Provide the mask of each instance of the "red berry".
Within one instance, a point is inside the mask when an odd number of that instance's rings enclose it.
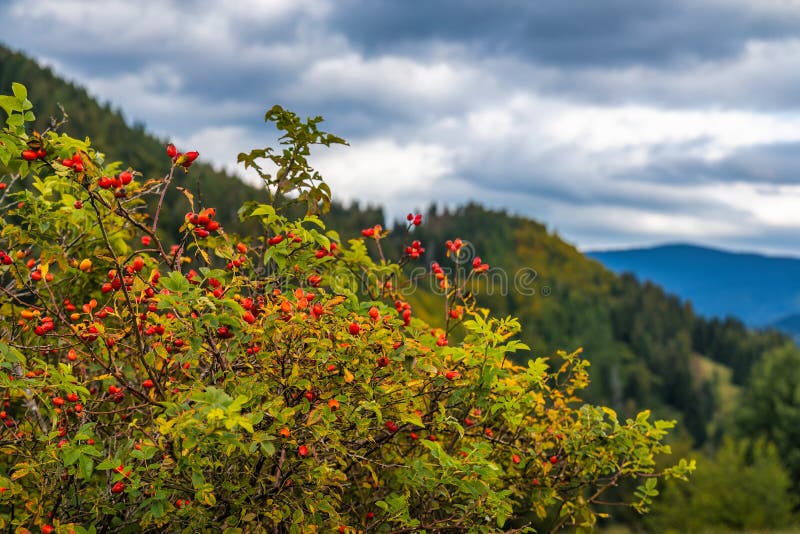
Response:
[[[351,322],[348,329],[351,335],[358,335],[360,331],[360,325],[355,322]]]
[[[175,158],[178,154],[178,152],[174,144],[171,143],[167,145],[166,149],[167,155],[171,158]]]
[[[120,481],[114,484],[111,489],[112,493],[117,494],[121,493],[124,491],[125,487],[124,483]]]
[[[558,457],[554,455],[552,456],[551,456],[549,460],[551,464],[556,464],[558,461]]]
[[[308,455],[309,451],[308,447],[304,445],[301,445],[298,449],[298,453],[301,457],[305,457]]]
[[[23,159],[27,161],[32,161],[38,158],[37,153],[38,152],[31,150],[26,150],[21,153]]]
[[[59,397],[54,397],[52,400],[53,404],[56,406],[62,406],[65,404],[65,400],[63,398]]]
[[[142,382],[142,386],[145,388],[149,389],[154,387],[154,384],[152,380],[148,379],[147,379]]]
[[[445,375],[446,379],[449,380],[454,380],[460,377],[460,373],[456,371],[448,371]]]
[[[133,174],[127,171],[125,171],[119,174],[119,181],[120,181],[122,185],[126,185],[130,184],[133,178]]]

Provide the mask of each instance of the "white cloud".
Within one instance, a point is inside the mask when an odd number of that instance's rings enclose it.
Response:
[[[327,179],[333,189],[335,198],[346,201],[359,199],[383,203],[399,213],[427,204],[440,188],[441,181],[453,172],[452,163],[446,150],[438,146],[419,143],[402,143],[390,138],[380,137],[353,142],[352,147],[335,147],[315,157],[316,166]]]

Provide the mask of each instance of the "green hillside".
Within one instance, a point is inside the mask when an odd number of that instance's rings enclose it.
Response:
[[[478,286],[478,302],[500,315],[510,314],[519,317],[523,326],[522,337],[536,355],[550,355],[557,349],[573,350],[581,346],[592,365],[589,401],[606,403],[626,416],[639,407],[653,407],[658,415],[678,418],[686,439],[675,448],[704,447],[713,476],[730,476],[725,481],[705,480],[700,487],[735,484],[737,474],[718,462],[729,462],[731,454],[744,463],[751,453],[739,446],[725,445],[719,461],[712,455],[725,436],[734,435],[746,441],[751,437],[737,421],[740,401],[749,397],[748,388],[757,388],[760,395],[770,395],[762,382],[750,383],[751,368],[761,369],[765,353],[779,355],[794,351],[788,338],[774,332],[753,332],[736,320],[708,320],[695,316],[691,305],[665,293],[661,288],[626,275],[617,276],[535,221],[469,204],[452,211],[430,208],[424,215],[424,224],[413,229],[414,238],[422,241],[428,252],[415,266],[428,266],[435,260],[447,264],[444,254],[445,240],[471,235],[473,249],[492,266],[489,281]],[[167,158],[163,157],[163,143],[140,127],[127,125],[120,112],[95,102],[83,89],[61,79],[25,56],[0,46],[0,92],[9,93],[12,80],[25,84],[39,116],[38,129],[48,128],[50,117],[60,117],[59,103],[69,116],[64,130],[74,135],[88,135],[105,150],[109,159],[132,163],[145,177],[163,175],[167,169]],[[212,199],[220,220],[228,231],[242,230],[235,211],[246,199],[263,198],[261,191],[207,165],[197,164],[192,169],[190,186],[201,193],[196,202]],[[385,221],[381,208],[334,205],[325,221],[345,239],[360,236],[360,230]],[[416,314],[435,324],[441,323],[444,313],[440,299],[423,283],[409,297]],[[188,207],[187,200],[171,188],[162,217],[162,232],[176,232]],[[779,458],[772,453],[762,460],[772,471],[786,468],[794,475],[800,475],[800,460],[779,465]],[[676,496],[667,489],[673,507],[665,509],[663,517],[672,517],[690,495]],[[400,251],[404,224],[399,224],[384,248]],[[731,527],[769,525],[740,518],[722,521],[712,517]],[[781,516],[774,525],[785,525],[788,516]],[[749,410],[749,421],[759,417]],[[178,185],[188,179],[180,175]]]

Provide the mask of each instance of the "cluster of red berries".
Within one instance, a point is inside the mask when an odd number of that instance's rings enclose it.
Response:
[[[447,283],[445,273],[441,266],[436,262],[431,264],[431,269],[435,277],[439,282],[440,288],[445,288]]]
[[[108,390],[109,396],[114,403],[120,403],[124,399],[125,395],[122,388],[112,384],[113,385],[109,385]]]
[[[98,179],[98,186],[103,189],[115,189],[114,193],[117,198],[124,198],[126,194],[124,187],[130,184],[133,179],[133,175],[130,171],[125,171],[116,176],[103,176]]]
[[[261,298],[256,301],[249,297],[241,298],[239,302],[245,311],[242,316],[243,320],[248,324],[252,324],[256,322],[257,315],[260,313],[263,302]]]
[[[229,326],[220,326],[217,330],[217,336],[221,339],[229,339],[233,338],[235,334],[231,330]]]
[[[404,326],[408,326],[410,323],[411,313],[411,307],[409,303],[402,301],[398,299],[394,302],[395,308],[402,317],[404,321]]]
[[[120,290],[124,282],[126,289],[131,290],[134,282],[134,272],[140,271],[143,267],[143,260],[140,267],[139,265],[138,270],[134,269],[133,265],[129,265],[126,269],[126,274],[124,277],[120,277],[116,269],[112,269],[108,271],[107,276],[109,282],[105,282],[101,287],[101,291],[103,294]]]
[[[197,213],[187,213],[185,218],[187,222],[193,225],[193,231],[198,237],[203,238],[208,237],[210,233],[219,230],[220,226],[219,222],[213,220],[216,214],[216,210],[213,208],[207,208]]]
[[[398,431],[399,427],[395,422],[391,420],[387,420],[385,423],[385,427],[390,433],[394,433]]]
[[[318,249],[314,256],[318,259],[323,258],[327,256],[333,256],[337,249],[337,243],[332,241],[331,240],[329,249],[323,248]]]
[[[378,321],[380,318],[380,312],[377,307],[373,306],[369,309],[368,314],[373,321]]]
[[[80,334],[81,339],[88,342],[92,342],[96,340],[99,334],[99,330],[96,325],[92,324],[84,329]]]
[[[6,410],[2,410],[1,412],[0,410],[0,420],[2,420],[4,425],[8,428],[12,427],[16,424],[14,420],[10,417]]]
[[[410,246],[406,247],[405,252],[406,255],[413,259],[417,259],[425,252],[425,248],[421,247],[421,242],[418,240],[414,240]]]
[[[294,306],[290,300],[284,298],[281,303],[279,308],[283,315],[283,320],[289,320],[293,315],[293,311],[295,308],[301,313],[301,317],[305,316],[305,310],[310,307],[310,312],[313,318],[317,319],[324,314],[324,307],[319,303],[310,304],[316,298],[316,294],[312,292],[307,292],[300,288],[296,288],[293,294],[297,301]],[[279,289],[273,289],[273,296],[279,296],[281,293]]]
[[[373,227],[364,229],[361,232],[362,236],[365,237],[379,239],[382,237],[381,235],[383,231],[382,225],[378,224]]]
[[[228,270],[232,270],[235,268],[239,268],[246,263],[247,259],[245,255],[248,251],[248,246],[241,242],[236,245],[236,250],[241,254],[239,257],[232,260],[228,262],[226,266]]]
[[[84,171],[84,167],[81,156],[80,152],[76,152],[69,158],[62,160],[62,164],[68,168],[72,168],[75,172],[79,172],[79,173]]]
[[[157,325],[152,325],[145,329],[144,332],[146,336],[156,336],[154,335],[160,336],[165,333],[165,327],[160,324],[155,324]]]
[[[192,164],[199,156],[199,152],[195,151],[191,151],[184,153],[179,153],[174,144],[170,143],[166,148],[167,155],[172,159],[175,164],[183,166],[185,168],[189,168]]]
[[[54,278],[53,272],[47,272],[47,274],[43,276],[40,266],[36,264],[36,260],[32,258],[25,264],[31,271],[30,277],[32,281],[37,282],[41,280],[44,277],[46,281],[51,282]]]
[[[489,269],[489,264],[483,263],[480,257],[474,257],[472,264],[473,270],[477,273],[484,272]]]
[[[406,218],[408,222],[415,226],[419,226],[421,224],[422,220],[422,214],[417,214],[415,215],[411,213],[409,213],[406,217]]]
[[[55,326],[52,318],[48,317],[44,317],[40,320],[40,324],[35,327],[34,331],[37,336],[44,336],[49,332],[55,329]]]
[[[66,399],[59,396],[56,396],[51,399],[54,405],[58,408],[60,408],[65,405],[67,401],[73,404],[74,406],[69,407],[68,411],[71,413],[75,413],[80,414],[83,410],[83,405],[79,403],[80,399],[79,397],[75,392],[67,394]],[[65,429],[64,432],[59,434],[62,436],[66,434]]]
[[[48,153],[40,147],[38,150],[34,150],[30,149],[22,151],[21,155],[24,160],[29,161],[33,161],[37,159],[44,159]]]
[[[445,244],[449,254],[451,252],[455,254],[462,248],[463,244],[462,239],[458,238],[454,240],[447,240]]]

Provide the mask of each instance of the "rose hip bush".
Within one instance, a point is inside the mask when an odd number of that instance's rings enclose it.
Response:
[[[34,119],[24,86],[15,83],[12,95],[0,96],[7,120],[0,136],[2,178],[0,268],[0,528],[10,532],[314,532],[500,531],[505,528],[557,530],[565,525],[593,526],[607,490],[626,480],[640,480],[639,489],[621,502],[645,512],[660,476],[684,477],[693,467],[685,462],[657,473],[653,458],[670,450],[662,441],[672,422],[650,421],[648,412],[623,422],[610,409],[583,404],[577,395],[588,383],[587,362],[576,353],[531,360],[524,367],[512,363],[511,355],[528,348],[512,338],[521,328],[514,318],[492,318],[463,296],[463,284],[489,266],[479,260],[458,277],[433,264],[429,273],[442,287],[447,320],[442,329],[423,324],[396,292],[404,282],[402,265],[418,259],[425,245],[414,241],[395,263],[387,260],[379,244],[386,233],[379,225],[346,244],[314,214],[328,205],[330,190],[306,160],[311,146],[344,142],[318,129],[320,118],[304,120],[276,106],[266,114],[282,133],[280,150],[256,150],[239,158],[265,178],[265,202],[252,201],[240,209],[241,219],[258,219],[263,234],[237,237],[218,225],[214,206],[197,206],[193,195],[185,190],[187,215],[177,243],[168,242],[177,231],[157,226],[165,192],[177,172],[189,172],[198,154],[168,146],[164,157],[172,160],[171,172],[163,178],[145,177],[119,163],[109,161],[86,140],[25,128]],[[305,203],[307,215],[293,219],[285,207]],[[465,333],[457,343],[449,333],[458,323]],[[448,242],[448,255],[458,256],[460,241]],[[411,215],[408,229],[425,221]],[[264,171],[266,163],[277,168],[274,176]]]

